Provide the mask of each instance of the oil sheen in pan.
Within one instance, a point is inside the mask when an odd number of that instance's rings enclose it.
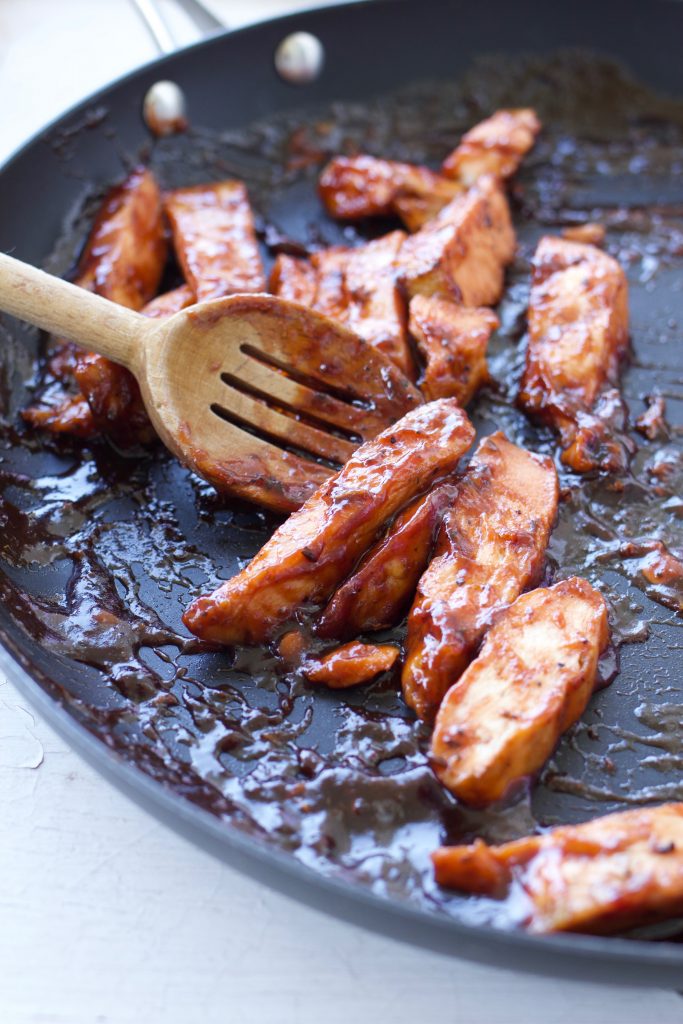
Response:
[[[491,368],[499,386],[480,395],[472,411],[481,434],[503,428],[512,439],[540,452],[555,452],[551,435],[530,425],[512,404],[523,358],[529,260],[539,235],[594,219],[607,225],[607,249],[623,262],[630,280],[633,353],[623,384],[633,423],[655,391],[665,396],[668,422],[653,442],[631,432],[636,447],[631,473],[618,482],[577,478],[560,467],[564,501],[549,551],[548,578],[582,574],[598,586],[610,601],[616,647],[602,665],[605,679],[621,668],[613,683],[597,693],[583,719],[564,740],[536,786],[507,809],[486,813],[464,812],[438,785],[425,762],[426,730],[405,711],[393,676],[356,691],[313,693],[299,677],[281,673],[270,651],[212,652],[189,640],[179,618],[190,598],[229,577],[257,551],[276,520],[242,504],[225,505],[162,451],[126,459],[105,444],[88,447],[28,435],[9,414],[1,431],[2,596],[26,630],[56,657],[50,687],[91,730],[136,765],[191,800],[320,871],[461,919],[508,925],[515,921],[515,907],[441,891],[432,884],[428,854],[439,842],[481,836],[499,842],[540,827],[666,799],[683,799],[683,696],[680,690],[680,593],[651,587],[641,573],[642,554],[625,543],[659,539],[676,551],[682,544],[681,368],[683,204],[676,180],[683,154],[683,105],[659,99],[630,81],[616,66],[573,54],[511,65],[484,62],[459,84],[411,86],[399,95],[269,120],[223,136],[200,131],[156,142],[150,161],[165,187],[231,176],[245,179],[259,216],[265,253],[353,241],[362,235],[325,219],[314,192],[320,162],[335,153],[360,149],[391,157],[436,164],[468,126],[499,106],[535,105],[546,128],[511,189],[520,249],[500,311],[502,326],[491,345]],[[68,225],[47,266],[60,274],[70,270],[99,197],[90,195]],[[33,371],[16,346],[19,369],[27,380]],[[378,235],[390,226],[382,223],[366,231]]]

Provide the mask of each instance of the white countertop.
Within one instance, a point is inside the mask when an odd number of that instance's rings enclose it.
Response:
[[[434,955],[370,934],[300,906],[242,876],[198,850],[144,814],[83,763],[41,720],[35,718],[13,686],[0,679],[0,1024],[267,1024],[369,1024],[378,1020],[404,1024],[433,1020],[456,1024],[679,1024],[683,1019],[683,999],[673,993],[559,982],[494,970]],[[126,0],[0,0],[0,160],[60,111],[120,73],[155,55],[152,42]],[[213,0],[211,7],[232,25],[311,4],[282,0]]]

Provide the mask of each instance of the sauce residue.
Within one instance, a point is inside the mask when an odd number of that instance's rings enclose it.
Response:
[[[655,97],[610,63],[570,54],[524,62],[482,61],[458,84],[424,84],[360,105],[338,103],[310,114],[276,116],[239,132],[212,133],[199,128],[155,142],[150,162],[165,188],[231,176],[247,181],[267,262],[276,251],[303,251],[380,234],[392,225],[366,225],[362,231],[326,220],[314,192],[320,162],[334,153],[360,151],[436,165],[466,128],[499,106],[535,105],[545,129],[511,188],[520,245],[489,354],[494,383],[470,409],[481,434],[503,429],[514,442],[557,457],[553,436],[529,423],[513,405],[523,357],[530,257],[541,234],[596,223],[606,226],[605,248],[622,262],[630,278],[633,351],[622,384],[632,426],[648,394],[665,398],[667,419],[643,434],[630,428],[631,468],[621,478],[577,477],[558,463],[563,492],[559,521],[549,548],[547,578],[583,575],[603,592],[610,603],[614,644],[602,666],[603,682],[615,680],[596,694],[583,720],[566,736],[536,785],[509,806],[485,812],[464,811],[437,783],[426,762],[427,729],[413,720],[399,696],[395,669],[367,687],[334,693],[312,688],[269,649],[220,651],[191,640],[179,618],[191,599],[229,577],[256,552],[276,523],[274,517],[234,501],[228,507],[162,450],[127,459],[104,442],[87,446],[32,434],[18,424],[17,411],[29,394],[17,382],[40,380],[26,348],[37,341],[30,331],[4,338],[3,424],[0,429],[0,591],[23,635],[41,684],[107,745],[182,796],[324,874],[340,876],[373,891],[469,921],[515,924],[515,906],[439,890],[432,881],[428,852],[444,841],[465,841],[477,835],[498,843],[557,822],[581,820],[611,809],[682,797],[683,733],[680,598],[671,597],[673,583],[646,573],[654,552],[681,553],[682,490],[680,336],[683,307],[683,203],[679,183],[683,157],[683,105]],[[66,274],[85,235],[97,200],[92,195],[70,219],[46,267]],[[368,639],[401,643],[402,627]],[[66,162],[76,142],[71,137],[63,144]]]

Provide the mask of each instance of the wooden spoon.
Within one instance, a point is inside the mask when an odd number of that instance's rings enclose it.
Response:
[[[192,306],[165,320],[152,320],[0,253],[0,309],[34,325],[112,359],[128,368],[137,378],[149,417],[160,438],[179,459],[220,489],[282,512],[295,509],[365,440],[371,438],[422,401],[419,392],[383,354],[334,321],[297,304],[264,294],[241,294]]]

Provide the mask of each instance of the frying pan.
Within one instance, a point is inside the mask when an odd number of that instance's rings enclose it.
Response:
[[[0,666],[43,716],[105,776],[172,827],[235,866],[307,903],[407,942],[492,964],[576,978],[677,988],[683,981],[680,923],[645,938],[535,937],[500,924],[494,906],[437,891],[429,881],[427,853],[442,836],[520,834],[535,822],[576,821],[635,803],[680,798],[680,621],[603,561],[579,551],[588,575],[610,589],[622,640],[640,640],[631,623],[649,621],[650,639],[620,647],[620,674],[595,700],[580,731],[565,741],[532,796],[493,822],[471,819],[439,793],[418,755],[425,738],[407,718],[391,684],[353,695],[310,695],[300,684],[274,679],[267,653],[245,662],[226,654],[194,653],[173,632],[189,595],[228,575],[257,550],[274,523],[255,509],[233,503],[226,508],[163,454],[131,460],[109,449],[33,439],[18,427],[18,411],[28,400],[38,335],[8,318],[2,318],[2,449]],[[647,168],[679,151],[681,133],[660,114],[622,108],[634,102],[626,76],[612,74],[610,88],[592,78],[593,57],[566,55],[567,47],[617,59],[641,82],[672,97],[683,95],[683,5],[665,0],[647,4],[622,0],[469,4],[429,0],[417,3],[382,1],[297,14],[212,38],[140,69],[85,100],[29,143],[0,170],[0,249],[63,274],[71,268],[99,194],[138,159],[149,159],[165,186],[233,175],[247,179],[266,239],[328,244],[358,236],[326,221],[315,200],[316,146],[374,148],[377,153],[436,161],[490,101],[527,102],[531,80],[546,114],[574,107],[574,120],[589,119],[579,147],[557,134],[523,169],[515,198],[522,246],[493,367],[503,377],[514,370],[523,332],[524,284],[539,219],[548,231],[559,192],[567,214],[607,209],[628,257],[636,356],[624,380],[632,413],[655,384],[668,393],[670,422],[681,423],[679,320],[683,311],[674,238],[683,197],[672,173],[648,175]],[[176,81],[186,96],[191,131],[183,137],[153,141],[141,118],[141,99],[159,78]],[[283,38],[294,31],[312,32],[322,43],[326,62],[317,80],[296,87],[276,74],[272,56]],[[552,451],[552,439],[526,424],[505,400],[504,387],[474,411],[485,433],[500,425],[533,448]],[[635,482],[622,498],[590,483],[590,501],[574,517],[574,528],[597,539],[621,516]],[[118,634],[83,661],[91,637],[73,610],[104,606],[119,622]],[[608,143],[619,174],[606,173],[594,156],[601,143],[592,106],[605,104],[604,132],[615,119],[634,134]],[[651,203],[663,251],[653,255],[637,226]],[[659,502],[647,494],[637,515],[646,519]],[[650,157],[637,147],[657,140]],[[302,790],[314,810],[302,813]],[[560,567],[557,544],[549,554]]]

